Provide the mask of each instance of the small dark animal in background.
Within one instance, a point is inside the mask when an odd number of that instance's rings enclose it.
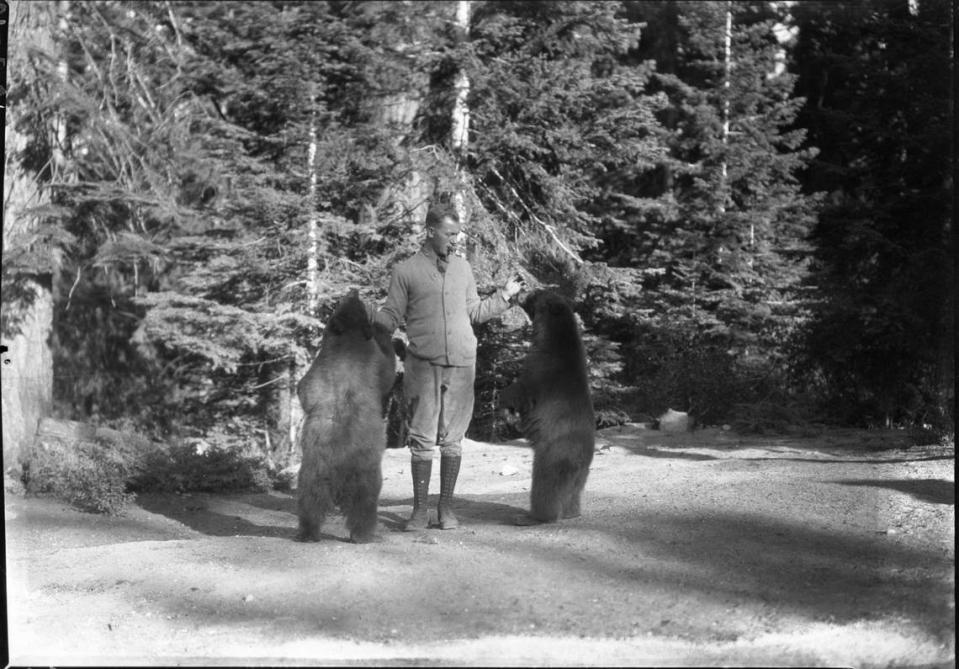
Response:
[[[326,326],[319,353],[296,388],[306,416],[301,436],[302,460],[298,476],[297,505],[299,520],[298,541],[314,541],[320,539],[320,529],[326,515],[335,507],[339,507],[345,517],[351,540],[358,543],[372,542],[377,521],[378,499],[382,484],[381,467],[386,438],[384,408],[395,379],[395,355],[389,332],[370,322],[367,308],[354,290],[340,301]]]
[[[588,383],[585,351],[572,308],[563,297],[548,291],[536,291],[526,297],[522,306],[532,321],[533,332],[531,345],[518,380],[501,393],[498,406],[507,414],[519,414],[520,428],[534,449],[534,456],[529,515],[515,519],[518,524],[537,524],[581,515],[581,495],[586,482],[595,447],[595,416]]]
[[[386,448],[391,449],[404,448],[408,446],[407,442],[410,422],[415,411],[415,401],[406,401],[405,394],[403,390],[403,380],[405,372],[405,364],[404,370],[397,373],[395,382],[388,398],[387,415],[387,437]],[[406,341],[396,338],[392,342],[397,357],[405,363],[406,355]]]

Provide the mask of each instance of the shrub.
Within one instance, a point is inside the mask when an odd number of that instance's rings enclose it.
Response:
[[[737,404],[730,413],[731,425],[740,434],[776,434],[807,437],[817,436],[823,429],[810,421],[811,412],[810,405],[805,402],[786,399],[777,401],[767,400]]]
[[[49,493],[72,504],[83,511],[119,515],[136,496],[127,491],[127,482],[133,470],[132,463],[109,445],[96,440],[74,442],[68,445],[57,439],[43,439],[31,451],[24,465],[23,480],[28,493]]]
[[[174,445],[164,451],[158,451],[148,458],[143,472],[132,479],[131,486],[136,491],[175,492],[190,492],[265,491],[271,489],[272,483],[268,472],[269,466],[264,456],[248,454],[224,444],[214,444],[198,439],[189,439]]]

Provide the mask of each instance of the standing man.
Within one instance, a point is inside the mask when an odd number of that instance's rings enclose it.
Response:
[[[510,300],[522,289],[519,282],[511,280],[497,293],[482,300],[478,295],[472,270],[467,260],[452,254],[462,228],[454,208],[444,205],[432,205],[426,216],[426,239],[420,250],[394,268],[385,305],[373,317],[391,332],[404,321],[409,339],[404,366],[403,390],[407,408],[413,484],[413,511],[404,529],[410,531],[428,527],[428,492],[432,467],[434,443],[439,445],[441,490],[438,511],[439,526],[444,530],[459,527],[451,505],[461,461],[461,443],[471,420],[474,402],[476,339],[470,323],[481,323],[505,311],[510,305]]]

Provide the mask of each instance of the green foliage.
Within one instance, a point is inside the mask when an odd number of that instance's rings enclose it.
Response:
[[[814,422],[815,408],[810,402],[781,397],[774,400],[766,399],[751,403],[738,403],[730,413],[730,422],[733,429],[739,434],[755,434],[788,435],[803,437],[817,437],[822,431],[822,425]]]
[[[882,3],[839,4],[827,11],[780,3],[616,2],[474,2],[469,34],[460,36],[453,22],[454,3],[337,2],[147,3],[105,0],[68,5],[50,53],[34,54],[12,90],[26,106],[20,122],[33,140],[17,158],[55,186],[34,236],[4,242],[4,329],[10,324],[8,279],[56,270],[56,394],[77,417],[130,421],[141,431],[178,440],[149,487],[253,486],[278,452],[288,453],[289,418],[279,411],[318,344],[324,313],[350,287],[374,304],[384,296],[392,266],[416,250],[424,200],[466,195],[467,251],[483,293],[519,274],[531,288],[549,284],[575,301],[583,323],[594,399],[601,426],[673,409],[691,411],[702,424],[737,420],[751,429],[773,429],[806,392],[828,400],[843,420],[894,416],[918,422],[945,421],[952,356],[949,142],[947,31],[941,2],[921,2],[919,16],[885,16]],[[499,439],[513,434],[494,412],[498,392],[512,381],[527,340],[516,320],[478,327],[477,412],[470,435]],[[469,77],[470,138],[464,156],[450,148],[451,115],[459,72]],[[55,147],[40,129],[53,117],[63,120],[58,173],[42,172]],[[777,41],[775,25],[802,26],[798,44]],[[724,50],[727,11],[732,22],[731,52]],[[307,285],[309,261],[316,260],[317,285]]]
[[[630,267],[634,278],[631,289],[604,296],[604,280],[594,282],[592,324],[624,346],[624,383],[635,386],[633,412],[654,416],[670,407],[692,412],[700,422],[719,422],[738,401],[757,401],[771,387],[790,383],[784,372],[787,352],[784,346],[802,321],[802,306],[798,299],[809,247],[804,240],[816,207],[816,196],[803,196],[796,174],[813,154],[800,146],[805,135],[792,126],[802,101],[790,96],[796,77],[776,69],[779,46],[772,30],[779,11],[749,3],[626,2],[627,17],[647,24],[639,44],[623,58],[627,64],[657,63],[645,91],[668,100],[657,109],[658,139],[667,148],[650,171],[631,182],[631,198],[623,203],[658,201],[661,205],[628,211],[599,230],[608,263],[620,271]],[[729,54],[723,45],[728,10],[732,28]]]
[[[127,482],[135,468],[124,454],[112,444],[95,440],[78,442],[68,446],[55,439],[47,439],[39,442],[29,453],[24,465],[24,483],[28,493],[50,493],[84,511],[117,515],[122,513],[126,505],[136,497],[127,491]]]
[[[215,430],[209,435],[208,441],[193,439],[176,444],[147,460],[144,472],[131,480],[131,488],[139,492],[261,492],[272,489],[269,466],[261,453],[245,454],[237,449],[231,438],[222,431]]]
[[[934,0],[920,3],[914,16],[905,2],[835,3],[822,12],[796,7],[800,33],[797,49],[801,88],[810,101],[800,120],[823,151],[808,173],[809,188],[830,191],[813,236],[817,249],[810,283],[816,291],[802,359],[808,382],[820,391],[837,419],[858,424],[926,423],[941,426],[954,423],[954,235],[952,228],[953,81],[949,3]]]
[[[654,116],[665,100],[643,93],[650,69],[620,67],[615,59],[638,40],[639,28],[617,15],[617,3],[560,2],[547,5],[540,3],[486,3],[477,9],[471,29],[471,55],[467,71],[471,79],[470,111],[474,133],[470,146],[469,167],[484,206],[498,218],[529,263],[529,269],[548,281],[569,271],[571,255],[596,245],[595,228],[602,215],[622,200],[621,190],[630,180],[654,168],[665,148],[655,139],[659,125]],[[637,202],[639,207],[657,207],[657,201]]]

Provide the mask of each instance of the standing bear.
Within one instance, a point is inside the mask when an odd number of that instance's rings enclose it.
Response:
[[[523,308],[532,320],[533,336],[519,379],[500,394],[499,405],[509,417],[519,413],[520,428],[534,450],[529,515],[516,518],[516,524],[524,525],[553,522],[561,518],[573,518],[581,515],[581,496],[593,457],[595,441],[595,418],[588,382],[585,351],[571,305],[559,295],[546,291],[535,291],[522,302]]]
[[[357,543],[372,542],[377,521],[378,499],[382,483],[381,465],[386,439],[384,408],[395,379],[395,356],[389,333],[384,328],[371,324],[367,308],[355,290],[340,301],[328,322],[322,338],[320,351],[307,372],[297,385],[297,393],[306,416],[301,435],[302,461],[298,475],[297,506],[299,521],[298,541],[318,541],[324,517],[335,507],[339,507],[345,517],[351,540]]]

